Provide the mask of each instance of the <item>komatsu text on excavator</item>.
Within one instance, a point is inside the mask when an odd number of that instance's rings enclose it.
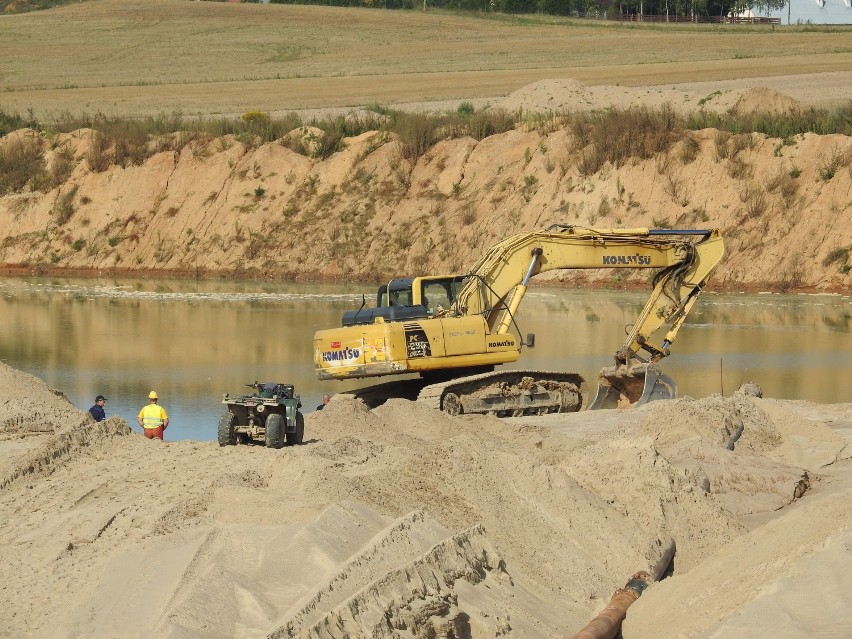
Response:
[[[468,274],[395,279],[379,288],[376,307],[344,313],[342,327],[317,331],[314,338],[315,368],[319,378],[343,380],[394,375],[420,374],[418,378],[376,385],[350,392],[373,407],[392,397],[412,398],[451,414],[475,413],[514,416],[634,406],[658,399],[676,397],[676,383],[659,369],[657,362],[670,354],[670,347],[693,304],[724,253],[724,242],[718,230],[626,229],[597,229],[557,224],[545,229],[520,233],[492,246]],[[651,296],[615,355],[615,364],[600,371],[598,394],[589,406],[585,380],[577,373],[523,370],[494,370],[494,366],[518,360],[522,346],[533,346],[534,336],[523,339],[511,332],[516,314],[532,276],[555,269],[600,269],[656,269]],[[652,340],[666,328],[660,343]]]

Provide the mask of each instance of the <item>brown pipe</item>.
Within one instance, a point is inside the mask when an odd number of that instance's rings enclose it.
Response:
[[[572,639],[613,639],[620,629],[622,623],[626,616],[629,607],[653,581],[651,575],[643,570],[633,575],[624,588],[618,590],[613,596],[608,606],[601,611],[597,616],[582,629],[574,635]]]

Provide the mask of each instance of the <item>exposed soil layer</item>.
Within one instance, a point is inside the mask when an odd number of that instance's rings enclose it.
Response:
[[[49,139],[24,129],[0,139],[5,150],[29,138],[44,147],[50,166],[70,152],[73,166],[68,180],[48,192],[25,192],[0,197],[0,218],[10,221],[0,228],[0,258],[6,273],[134,274],[323,280],[373,280],[424,273],[459,272],[468,269],[488,246],[516,232],[558,223],[607,228],[632,227],[721,228],[727,239],[726,258],[708,285],[718,290],[849,291],[852,281],[850,208],[852,204],[852,141],[848,136],[804,134],[776,140],[760,134],[730,136],[713,129],[692,132],[656,156],[586,169],[593,146],[577,147],[576,132],[559,118],[482,139],[460,138],[442,141],[415,160],[404,159],[399,139],[376,130],[346,140],[345,148],[325,159],[302,156],[275,142],[251,149],[233,138],[197,139],[177,150],[158,153],[140,165],[91,171],[92,130],[81,130]],[[764,86],[713,90],[709,82],[696,89],[586,86],[572,80],[550,80],[533,83],[487,107],[536,112],[563,112],[619,106],[658,107],[666,103],[676,109],[780,113],[796,111],[802,104],[788,95]],[[602,271],[548,274],[554,281],[641,287],[646,276]],[[436,106],[423,103],[409,107],[427,110]],[[296,132],[310,140],[310,129]]]

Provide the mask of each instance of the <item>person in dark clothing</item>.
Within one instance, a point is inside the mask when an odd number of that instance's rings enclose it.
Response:
[[[107,399],[103,395],[99,395],[96,397],[95,404],[88,410],[96,422],[100,422],[106,419],[104,406]]]
[[[325,406],[329,403],[330,399],[330,398],[329,394],[324,394],[322,400],[322,404],[318,405],[316,409],[318,411],[324,409]]]

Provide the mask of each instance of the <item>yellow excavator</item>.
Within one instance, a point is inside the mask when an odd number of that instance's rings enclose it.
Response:
[[[410,378],[348,392],[373,407],[392,397],[412,398],[453,415],[472,413],[514,416],[636,406],[650,401],[676,397],[676,384],[656,364],[670,353],[670,347],[686,317],[724,253],[724,242],[719,230],[629,229],[599,229],[557,224],[541,230],[520,233],[492,246],[467,275],[431,276],[395,279],[379,288],[375,307],[345,312],[341,327],[317,331],[314,338],[315,367],[319,380],[341,380],[406,375]],[[495,366],[517,361],[523,346],[534,346],[534,334],[524,339],[510,331],[531,277],[555,269],[601,269],[656,269],[651,296],[615,355],[615,364],[600,371],[598,393],[590,405],[585,380],[577,373],[523,370],[494,370]],[[651,341],[665,327],[661,342]]]

